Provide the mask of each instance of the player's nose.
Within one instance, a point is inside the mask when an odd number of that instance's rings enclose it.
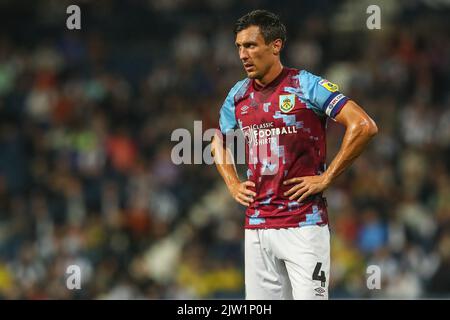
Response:
[[[239,52],[239,56],[242,61],[244,62],[249,58],[247,50],[244,49],[246,48],[241,48]]]

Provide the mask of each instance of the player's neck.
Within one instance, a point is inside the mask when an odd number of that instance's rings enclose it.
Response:
[[[255,81],[259,86],[263,87],[269,84],[280,75],[283,70],[283,66],[279,60],[278,62],[273,65],[269,70],[265,76],[261,79],[255,79]]]

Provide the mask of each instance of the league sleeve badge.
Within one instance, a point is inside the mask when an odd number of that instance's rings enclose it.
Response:
[[[331,92],[335,92],[339,90],[339,86],[327,80],[323,79],[324,80],[319,81],[319,85],[323,86],[326,89]]]

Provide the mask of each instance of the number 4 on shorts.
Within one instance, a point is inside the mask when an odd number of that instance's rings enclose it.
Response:
[[[321,272],[322,263],[318,262],[317,261],[312,277],[313,280],[317,280],[321,281],[321,286],[324,287],[325,287],[326,278],[325,273],[323,270]]]

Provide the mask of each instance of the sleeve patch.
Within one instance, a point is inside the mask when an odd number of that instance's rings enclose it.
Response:
[[[326,89],[331,92],[335,92],[339,90],[339,86],[327,80],[323,79],[319,81],[319,85],[320,85]]]

